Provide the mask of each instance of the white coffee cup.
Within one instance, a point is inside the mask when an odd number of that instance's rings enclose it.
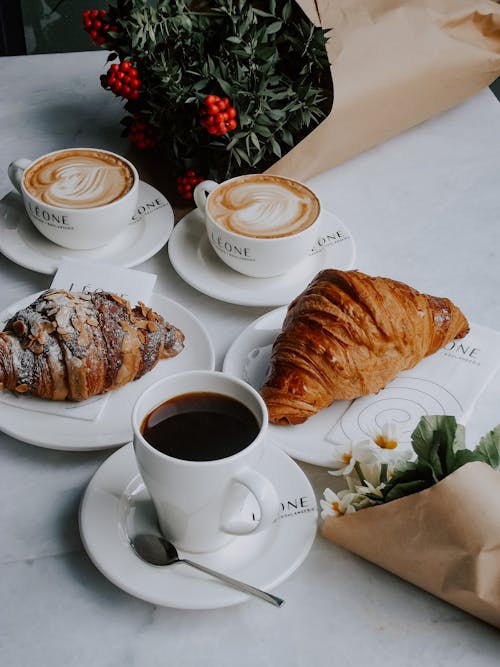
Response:
[[[192,552],[205,552],[218,549],[238,535],[264,530],[278,517],[280,503],[273,483],[256,469],[264,451],[268,419],[266,405],[258,393],[244,381],[216,371],[190,371],[161,379],[145,391],[135,404],[132,416],[135,455],[140,473],[154,504],[162,533],[179,548]],[[250,410],[257,421],[258,433],[243,449],[227,457],[208,460],[186,460],[160,451],[147,441],[143,434],[143,421],[159,406],[170,400],[192,393],[217,394],[234,399]],[[260,508],[259,522],[244,520],[240,517],[241,509],[248,497],[248,492],[254,496]],[[199,447],[208,447],[205,434]]]
[[[317,238],[321,215],[321,206],[318,198],[308,187],[296,180],[269,174],[252,174],[235,177],[219,184],[214,181],[204,181],[197,185],[194,191],[194,200],[204,217],[208,237],[213,250],[226,265],[244,275],[261,278],[276,276],[287,272],[308,256]]]
[[[111,241],[129,225],[137,207],[139,177],[136,169],[128,160],[110,151],[91,148],[71,148],[51,152],[32,161],[25,158],[16,159],[8,168],[9,178],[22,197],[28,215],[37,230],[55,244],[69,249],[84,250],[100,247]],[[35,174],[40,170],[42,187],[29,189],[26,177]],[[50,179],[42,170],[51,168]],[[116,174],[120,174],[121,182],[116,186]]]

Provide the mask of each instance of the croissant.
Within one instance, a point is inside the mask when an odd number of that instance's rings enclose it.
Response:
[[[160,359],[177,355],[183,348],[184,335],[151,309],[140,303],[132,309],[128,301],[112,293],[98,291],[73,293],[62,290],[46,290],[31,304],[11,317],[0,334],[0,387],[20,393],[28,393],[43,399],[80,401],[114,389],[142,376],[153,368]]]
[[[343,271],[328,269],[319,273],[302,293],[289,304],[282,330],[273,345],[270,368],[260,392],[267,405],[271,422],[278,424],[300,424],[335,400],[350,399],[378,392],[401,371],[410,368],[454,339],[464,337],[469,329],[465,315],[448,299],[425,295],[403,283],[387,278],[369,276],[358,271]]]

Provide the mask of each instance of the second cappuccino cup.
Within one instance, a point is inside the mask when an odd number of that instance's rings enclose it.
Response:
[[[316,241],[321,217],[321,207],[318,197],[304,184],[286,177],[269,174],[250,174],[236,177],[220,183],[208,180],[198,184],[194,191],[194,201],[204,217],[207,234],[211,246],[219,258],[232,269],[247,276],[259,278],[268,278],[286,273],[307,257]]]

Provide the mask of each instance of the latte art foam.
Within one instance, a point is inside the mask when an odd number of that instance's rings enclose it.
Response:
[[[272,238],[293,235],[309,227],[319,216],[319,203],[315,195],[304,185],[285,178],[268,175],[250,175],[237,178],[221,185],[209,196],[207,209],[210,215],[220,225],[231,231],[245,236],[257,238]]]
[[[86,150],[72,150],[59,152],[43,159],[27,169],[24,176],[24,184],[27,191],[43,203],[58,207],[81,209],[103,206],[119,199],[131,189],[134,181],[134,176],[131,169],[125,162],[111,154],[105,152]]]

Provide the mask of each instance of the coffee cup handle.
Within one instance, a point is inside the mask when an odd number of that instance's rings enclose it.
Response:
[[[205,180],[198,184],[195,188],[193,192],[193,197],[196,205],[200,210],[201,212],[205,213],[206,209],[207,196],[217,187],[218,187],[219,183],[211,180]]]
[[[280,504],[276,489],[269,479],[253,469],[247,468],[237,473],[231,481],[244,485],[256,499],[260,509],[260,520],[256,525],[241,521],[228,519],[221,527],[224,532],[237,535],[241,535],[258,532],[267,529],[275,521],[279,514]]]
[[[19,193],[22,193],[21,187],[22,177],[25,170],[33,161],[25,158],[19,158],[11,163],[8,167],[8,175],[10,180]]]

